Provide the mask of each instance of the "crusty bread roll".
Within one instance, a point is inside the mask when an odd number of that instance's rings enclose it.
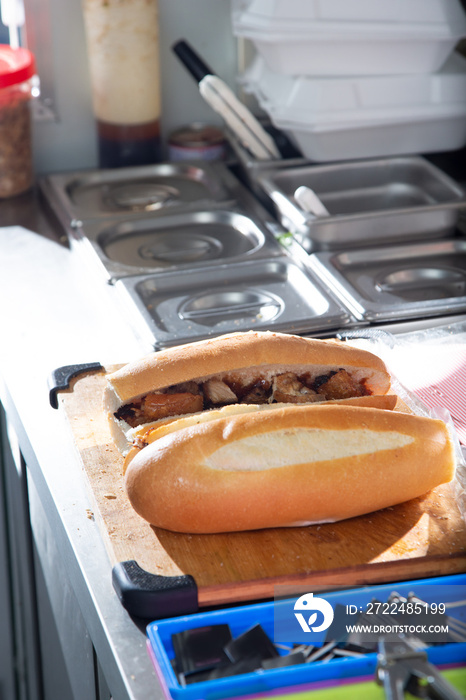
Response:
[[[361,396],[386,394],[390,386],[390,376],[382,360],[370,352],[352,347],[340,341],[313,339],[281,333],[252,331],[235,333],[155,352],[108,375],[105,403],[109,417],[113,438],[125,455],[131,447],[131,431],[140,425],[200,412],[230,404],[304,403]]]
[[[129,434],[134,445],[125,456],[123,472],[125,472],[130,462],[139,451],[156,440],[177,430],[194,425],[240,414],[269,410],[286,407],[285,403],[263,405],[253,404],[238,404],[228,405],[221,408],[183,416],[173,419],[161,420],[149,425],[143,425],[131,430]],[[393,410],[397,404],[398,396],[391,394],[381,395],[362,396],[346,399],[335,400],[320,403],[317,405],[351,405],[389,410]]]
[[[130,502],[141,517],[156,526],[170,530],[189,533],[209,533],[237,531],[335,521],[360,515],[412,499],[453,478],[455,470],[454,444],[443,421],[380,409],[340,405],[298,405],[235,415],[185,427],[154,441],[134,456],[126,471],[125,484]]]

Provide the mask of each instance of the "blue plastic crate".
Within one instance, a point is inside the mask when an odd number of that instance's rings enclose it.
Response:
[[[279,632],[286,637],[297,626],[292,610],[297,597],[265,603],[242,606],[156,621],[148,625],[147,630],[149,651],[166,695],[176,700],[214,700],[274,691],[334,679],[346,679],[364,676],[374,676],[378,657],[375,652],[358,658],[343,658],[266,670],[258,670],[240,675],[206,681],[195,682],[185,686],[181,685],[171,664],[174,654],[171,635],[188,629],[228,623],[234,638],[256,624],[260,624],[273,641],[284,641],[275,635],[277,620],[290,619],[290,630],[279,623]],[[349,589],[316,594],[329,602],[333,606],[337,604],[351,604],[364,607],[373,599],[386,600],[391,592],[395,590],[405,596],[413,590],[429,603],[446,603],[461,599],[466,599],[466,574]],[[428,659],[436,665],[466,663],[466,642],[428,647]],[[448,614],[465,621],[466,607],[460,613],[454,607]],[[323,631],[318,637],[317,643],[323,644],[327,631]],[[311,643],[316,643],[315,635]]]

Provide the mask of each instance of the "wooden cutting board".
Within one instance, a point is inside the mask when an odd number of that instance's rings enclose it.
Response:
[[[59,403],[65,411],[87,480],[93,509],[86,514],[99,523],[112,564],[133,559],[147,572],[164,576],[192,575],[198,587],[199,607],[272,598],[285,586],[289,595],[306,587],[316,591],[334,587],[386,582],[466,572],[466,526],[456,504],[452,485],[441,486],[423,497],[367,515],[332,524],[237,533],[206,535],[189,535],[153,528],[137,515],[126,497],[122,475],[123,460],[112,442],[102,402],[106,371],[113,371],[117,367],[109,367],[104,370],[78,376],[70,382],[69,388],[59,393]]]

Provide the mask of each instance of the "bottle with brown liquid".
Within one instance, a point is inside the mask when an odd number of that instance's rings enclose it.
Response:
[[[160,119],[160,83],[158,27],[158,0],[82,0],[86,32],[93,98],[94,111],[96,119],[99,149],[99,166],[105,168],[150,164],[161,160]]]

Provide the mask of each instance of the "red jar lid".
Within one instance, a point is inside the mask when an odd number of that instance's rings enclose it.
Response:
[[[13,49],[8,45],[0,45],[0,88],[4,88],[21,83],[31,78],[35,73],[35,60],[33,54],[26,49],[22,48]]]

